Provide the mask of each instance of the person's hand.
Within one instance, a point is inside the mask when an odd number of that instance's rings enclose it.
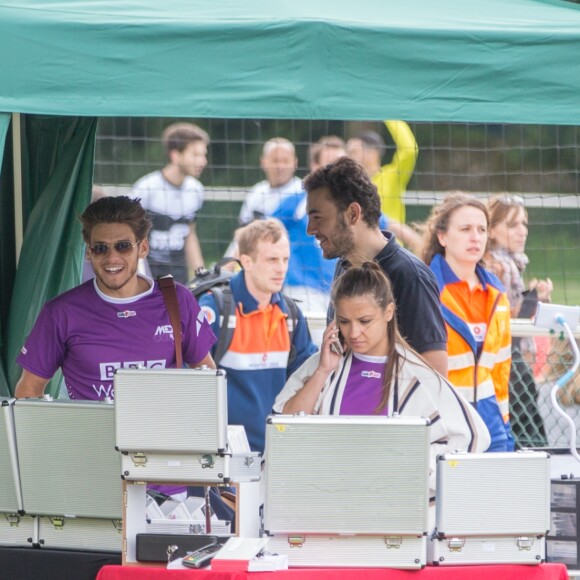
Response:
[[[336,323],[333,320],[327,327],[324,332],[320,352],[319,370],[323,371],[328,374],[334,371],[338,366],[342,357],[342,346],[338,340],[339,330]]]
[[[546,280],[539,280],[535,278],[530,281],[529,286],[529,290],[536,290],[539,301],[544,302],[551,302],[551,293],[553,289],[553,284],[550,278],[546,278]]]

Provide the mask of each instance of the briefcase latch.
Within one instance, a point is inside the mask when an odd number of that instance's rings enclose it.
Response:
[[[20,517],[17,513],[13,513],[11,514],[5,514],[5,516],[11,528],[12,527],[18,527],[20,521]]]
[[[532,547],[533,543],[533,538],[525,536],[517,538],[517,545],[519,550],[521,551],[525,550],[530,551]]]
[[[130,455],[135,467],[145,467],[147,463],[147,457],[145,453],[143,452],[138,452],[130,454]]]
[[[451,552],[460,552],[463,548],[465,544],[465,538],[450,538],[448,542],[448,547]]]
[[[385,538],[385,542],[387,549],[398,549],[401,547],[402,543],[402,536],[386,536]]]
[[[210,454],[205,454],[200,457],[200,463],[203,469],[208,468],[214,468],[214,459],[212,455]]]
[[[62,530],[64,527],[64,517],[49,517],[49,520],[53,526],[55,530]]]
[[[289,536],[288,539],[288,543],[291,549],[292,548],[301,548],[303,545],[305,541],[305,537],[303,536]]]

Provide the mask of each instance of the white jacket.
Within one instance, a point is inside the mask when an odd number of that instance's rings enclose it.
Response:
[[[436,458],[439,454],[461,450],[469,452],[483,452],[489,447],[491,439],[487,428],[475,409],[457,393],[449,382],[428,366],[411,351],[401,346],[397,350],[404,358],[400,361],[399,372],[392,386],[388,404],[388,415],[391,416],[395,413],[405,416],[428,418],[431,422],[430,431],[431,451],[430,474],[430,487],[433,496],[435,488],[435,474]],[[336,371],[329,376],[316,404],[315,413],[323,415],[338,415],[352,360],[352,354],[348,353],[342,360]],[[319,363],[319,352],[306,361],[288,380],[275,401],[273,409],[274,413],[282,413],[285,403],[295,395],[317,368]]]

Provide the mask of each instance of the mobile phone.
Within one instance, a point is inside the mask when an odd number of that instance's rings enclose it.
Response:
[[[341,344],[338,340],[336,340],[331,343],[330,347],[333,352],[338,355],[341,356],[345,353]]]
[[[338,322],[335,318],[335,323],[337,331],[337,339],[332,342],[330,346],[331,350],[336,354],[340,356],[344,355],[344,350],[342,344],[342,335],[339,329]]]
[[[216,554],[223,546],[218,543],[205,547],[188,554],[182,560],[182,564],[187,567],[194,568],[201,568],[210,564],[211,561]]]

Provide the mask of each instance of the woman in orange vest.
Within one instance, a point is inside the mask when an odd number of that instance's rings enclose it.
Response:
[[[489,216],[485,205],[473,196],[462,193],[449,195],[440,205],[434,207],[426,225],[423,258],[438,279],[443,314],[448,332],[448,378],[462,396],[474,405],[488,427],[492,441],[488,451],[513,451],[514,445],[509,420],[509,400],[508,391],[511,356],[510,305],[504,289],[497,277],[484,269],[482,259],[486,250],[488,238]]]

